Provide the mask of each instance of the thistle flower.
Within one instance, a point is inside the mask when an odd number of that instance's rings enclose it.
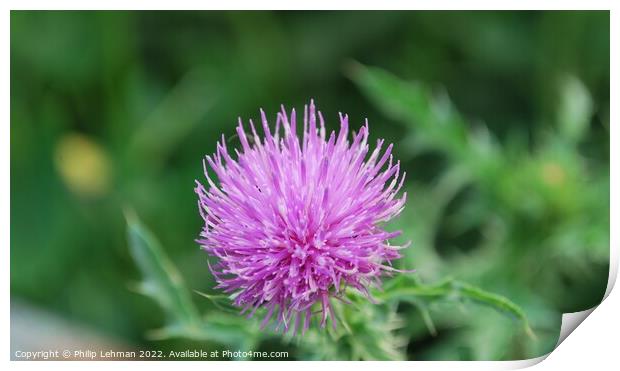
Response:
[[[264,328],[276,313],[278,328],[307,331],[313,314],[319,313],[324,328],[328,315],[335,328],[336,324],[330,299],[341,297],[347,286],[356,289],[371,299],[368,287],[381,284],[381,276],[397,271],[390,263],[400,257],[398,250],[407,246],[391,246],[388,241],[402,233],[383,230],[382,224],[398,215],[404,207],[406,196],[396,197],[405,179],[399,175],[399,163],[392,163],[392,143],[381,154],[384,142],[380,139],[369,157],[368,122],[349,140],[348,116],[340,114],[340,131],[327,136],[323,118],[312,102],[304,110],[303,132],[298,136],[295,110],[288,116],[284,108],[278,113],[274,133],[270,129],[265,113],[261,110],[264,137],[260,138],[254,125],[250,119],[251,134],[246,135],[240,118],[236,130],[242,146],[241,152],[235,149],[236,159],[230,156],[223,135],[213,156],[207,156],[203,164],[209,190],[196,180],[199,210],[205,224],[197,242],[210,254],[219,260],[215,265],[209,267],[221,290],[231,294],[235,305],[252,316],[258,308],[263,307],[268,311],[262,322]],[[219,186],[208,176],[208,166],[218,176]],[[313,312],[314,303],[318,309]]]

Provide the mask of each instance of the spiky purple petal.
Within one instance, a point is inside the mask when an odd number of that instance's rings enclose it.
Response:
[[[204,162],[206,187],[196,180],[199,209],[205,224],[198,241],[205,250],[218,259],[217,263],[209,267],[218,283],[216,287],[234,295],[234,303],[252,316],[259,307],[265,307],[267,311],[261,326],[266,326],[275,314],[278,328],[307,331],[312,315],[318,309],[321,326],[325,326],[328,318],[335,324],[330,298],[340,296],[346,286],[352,287],[369,296],[368,286],[380,284],[381,275],[392,273],[391,261],[400,258],[398,250],[407,246],[391,246],[387,240],[398,236],[400,232],[386,232],[381,225],[398,215],[404,207],[406,194],[396,197],[403,184],[404,174],[400,177],[400,164],[393,161],[391,144],[382,152],[384,141],[380,140],[369,155],[368,122],[349,140],[348,115],[340,116],[340,131],[327,136],[323,118],[312,102],[304,110],[303,132],[298,136],[295,110],[288,116],[284,108],[278,113],[274,133],[270,131],[265,113],[261,109],[262,139],[251,120],[249,135],[244,129],[240,119],[237,131],[241,145],[241,152],[235,150],[235,159],[230,155],[223,136],[213,156],[207,156]],[[209,176],[208,169],[212,170],[219,180],[219,186]]]

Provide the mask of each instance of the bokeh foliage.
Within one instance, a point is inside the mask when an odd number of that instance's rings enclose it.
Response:
[[[331,127],[335,126],[338,111],[348,112],[354,123],[369,117],[372,137],[395,142],[395,150],[408,174],[409,201],[403,216],[392,224],[414,243],[400,265],[417,268],[416,282],[406,286],[432,288],[448,277],[503,296],[523,309],[538,340],[531,340],[518,322],[487,306],[463,304],[458,295],[446,300],[399,300],[374,313],[351,311],[351,322],[363,325],[365,334],[382,338],[405,359],[505,359],[531,357],[551,350],[557,339],[561,312],[584,310],[601,300],[607,281],[609,234],[609,12],[30,12],[11,12],[11,295],[95,329],[122,342],[145,348],[183,349],[190,345],[214,350],[235,339],[254,339],[240,347],[290,351],[295,358],[338,357],[344,354],[375,358],[361,338],[337,340],[338,348],[325,346],[326,337],[312,331],[304,341],[259,334],[253,323],[244,321],[250,336],[236,334],[239,317],[221,309],[203,254],[194,241],[201,224],[192,182],[201,175],[201,156],[212,152],[221,133],[232,137],[237,116],[257,119],[260,106],[273,118],[280,104],[298,108],[313,96]],[[155,308],[152,300],[134,293],[141,278],[130,253],[123,209],[132,207],[161,241],[163,254],[184,278],[186,291],[178,300],[193,303],[187,318],[189,324],[204,323],[194,317],[204,314],[218,330],[216,337],[160,340],[150,330],[170,323],[171,311]]]

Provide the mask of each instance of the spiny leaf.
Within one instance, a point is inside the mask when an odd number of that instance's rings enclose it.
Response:
[[[536,338],[530,326],[525,313],[520,307],[508,299],[500,295],[488,292],[467,283],[456,281],[452,281],[453,288],[458,291],[461,296],[477,301],[480,303],[488,305],[502,312],[510,314],[514,316],[522,322],[524,330],[529,337]]]
[[[149,338],[159,340],[174,337],[181,337],[197,340],[206,340],[228,345],[236,349],[251,350],[258,340],[258,330],[238,315],[232,316],[222,313],[213,314],[206,318],[201,318],[191,299],[189,291],[185,285],[179,272],[167,256],[159,243],[151,233],[142,225],[133,212],[126,212],[128,228],[128,236],[130,251],[143,276],[144,281],[135,287],[137,291],[154,299],[164,310],[168,318],[168,322],[163,328],[151,331],[147,334]],[[215,302],[222,301],[217,295],[213,296],[207,294],[199,293]]]
[[[180,274],[172,262],[168,259],[159,243],[151,233],[141,223],[132,211],[126,212],[128,241],[131,254],[142,274],[144,280],[139,287],[142,293],[151,297],[159,303],[166,313],[172,325],[179,325],[188,327],[197,326],[199,322],[199,315],[191,300],[189,293]]]
[[[207,298],[210,302],[214,304],[214,306],[225,312],[235,314],[239,314],[239,309],[231,305],[231,300],[230,296],[226,295],[218,294],[220,295],[215,295],[207,294],[197,290],[194,290],[194,292],[203,297]]]
[[[403,318],[397,314],[397,306],[394,302],[383,305],[373,305],[361,294],[355,290],[348,288],[345,293],[346,301],[333,300],[332,305],[338,319],[338,326],[334,328],[329,327],[322,329],[313,327],[302,337],[296,339],[304,354],[317,359],[330,360],[406,360],[405,352],[407,339],[399,334],[399,330],[403,328],[404,324]]]
[[[387,301],[399,300],[410,301],[415,304],[420,302],[425,304],[434,300],[469,300],[486,305],[514,318],[521,322],[523,329],[528,336],[535,338],[535,335],[531,329],[525,313],[520,307],[505,297],[484,290],[473,285],[448,278],[438,284],[430,285],[421,284],[417,278],[412,278],[404,276],[401,276],[389,282],[388,288],[381,292],[374,295],[378,300]]]

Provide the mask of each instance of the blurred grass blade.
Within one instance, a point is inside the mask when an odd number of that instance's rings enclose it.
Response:
[[[560,100],[557,114],[557,118],[560,131],[563,137],[574,143],[578,142],[585,135],[593,113],[593,104],[592,99],[587,89],[579,79],[573,76],[569,76],[564,79],[560,85]]]
[[[420,313],[421,316],[430,334],[435,337],[438,333],[435,325],[430,314],[430,312],[426,304],[421,302],[417,302],[413,303]]]
[[[160,161],[168,156],[184,137],[190,133],[209,111],[216,99],[216,95],[211,88],[211,82],[205,76],[205,72],[197,68],[185,74],[177,84],[137,129],[133,136],[131,149],[135,151],[134,155],[141,156],[149,162]]]
[[[131,254],[142,274],[143,280],[139,288],[142,293],[155,299],[165,311],[172,326],[191,327],[197,326],[200,322],[199,315],[191,300],[190,295],[179,272],[165,254],[159,243],[151,233],[141,223],[132,211],[126,212],[128,241]]]

